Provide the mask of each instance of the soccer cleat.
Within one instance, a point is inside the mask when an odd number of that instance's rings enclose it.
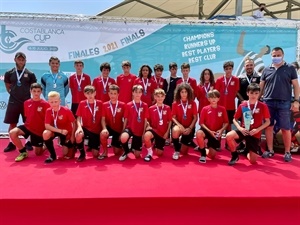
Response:
[[[28,153],[26,152],[21,152],[23,153],[19,153],[21,154],[14,159],[16,160],[14,161],[19,162],[23,160],[28,157]]]
[[[179,158],[180,153],[178,152],[174,152],[173,156],[171,157],[175,160],[178,160]]]
[[[284,161],[287,162],[293,161],[292,160],[292,156],[290,152],[286,152],[284,155]]]
[[[48,164],[51,163],[57,159],[50,157],[48,157],[44,162]]]
[[[78,158],[77,157],[77,162],[81,162],[85,160],[85,154],[80,154]]]
[[[16,146],[11,142],[10,141],[8,145],[4,150],[4,152],[9,152],[15,150],[16,150]]]
[[[228,162],[228,165],[232,165],[236,164],[236,163],[239,159],[238,155],[237,157],[232,156],[231,160]]]

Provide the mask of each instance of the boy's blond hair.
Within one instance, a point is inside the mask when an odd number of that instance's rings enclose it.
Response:
[[[52,97],[56,97],[60,98],[60,94],[56,91],[50,91],[48,94],[48,98]]]
[[[156,89],[155,88],[154,95],[160,95],[160,94],[165,96],[166,95],[164,90],[160,88]]]
[[[87,85],[86,87],[85,85],[84,92],[85,93],[94,93],[96,91],[95,87],[91,85]]]
[[[210,90],[207,94],[207,98],[220,98],[220,92],[218,90],[214,89],[212,90]]]
[[[140,85],[134,85],[132,88],[132,92],[134,92],[138,90],[139,90],[143,91],[143,87]]]

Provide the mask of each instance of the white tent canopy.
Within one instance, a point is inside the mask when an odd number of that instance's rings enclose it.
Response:
[[[97,16],[113,16],[131,18],[129,17],[146,18],[162,18],[195,19],[211,19],[220,15],[231,16],[251,16],[253,11],[259,8],[258,7],[259,3],[266,3],[267,7],[265,14],[265,17],[270,18],[291,19],[300,20],[300,0],[285,0],[281,1],[277,0],[265,0],[261,1],[253,0],[124,0],[124,1],[104,11],[100,12]]]

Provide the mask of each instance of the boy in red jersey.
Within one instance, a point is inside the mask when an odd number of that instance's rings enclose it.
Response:
[[[172,119],[175,124],[172,129],[172,138],[175,150],[173,157],[174,160],[179,160],[180,152],[187,155],[188,147],[193,140],[195,131],[195,126],[197,119],[197,106],[193,98],[193,93],[192,89],[190,85],[186,83],[182,83],[177,86],[175,90],[174,101],[172,105]],[[181,135],[181,145],[179,142],[179,138]]]
[[[178,85],[182,83],[188,83],[191,87],[193,91],[193,95],[195,99],[196,96],[195,93],[197,89],[197,83],[196,79],[189,77],[190,69],[190,65],[187,63],[183,63],[181,66],[181,68],[182,78],[177,80],[176,85]]]
[[[84,148],[84,139],[88,139],[88,146],[92,151],[93,157],[99,157],[100,140],[101,124],[102,102],[95,99],[96,91],[94,86],[89,85],[84,88],[84,94],[87,99],[80,102],[76,113],[77,119],[77,129],[75,133],[76,147],[79,151],[80,155],[76,160],[80,162],[84,160],[86,156]]]
[[[132,143],[131,148],[134,153],[136,158],[140,157],[142,146],[142,141],[145,131],[149,115],[148,111],[148,107],[146,103],[141,101],[141,97],[143,93],[143,87],[140,85],[134,85],[132,89],[133,101],[129,102],[125,107],[123,131],[121,135],[120,139],[124,152],[118,160],[123,161],[127,158],[127,156],[130,151],[128,144],[130,138],[132,137]]]
[[[75,127],[75,118],[71,110],[64,106],[60,106],[61,102],[59,93],[55,91],[50,91],[48,94],[48,101],[51,107],[47,109],[45,117],[45,129],[43,133],[43,138],[46,146],[50,154],[50,155],[45,161],[45,163],[51,163],[57,159],[57,156],[53,144],[53,140],[56,136],[60,138],[60,143],[63,147],[63,154],[65,157],[68,153],[69,149],[73,147]]]
[[[109,74],[111,70],[111,68],[110,64],[106,62],[107,63],[102,63],[100,66],[101,75],[100,76],[95,78],[93,81],[92,85],[95,87],[96,91],[96,96],[95,98],[102,101],[103,102],[109,101],[108,91],[111,84],[116,84],[115,80],[113,78],[109,77]]]
[[[118,75],[116,80],[117,84],[120,89],[119,96],[119,101],[123,102],[126,104],[131,101],[132,101],[132,88],[134,84],[134,82],[137,77],[136,75],[130,73],[131,65],[132,64],[128,61],[123,61],[122,64],[123,74]]]
[[[228,125],[228,118],[227,113],[225,107],[217,105],[220,98],[220,93],[216,90],[212,90],[207,93],[208,102],[209,101],[211,105],[204,106],[201,112],[199,124],[201,127],[196,133],[196,138],[199,148],[201,155],[199,162],[202,163],[206,163],[206,155],[213,160],[216,154],[216,149],[220,148],[221,136],[224,131]],[[205,139],[209,140],[207,141],[208,153],[205,148]]]
[[[230,149],[232,157],[228,164],[233,166],[239,159],[238,153],[236,150],[236,143],[239,143],[244,140],[246,144],[246,148],[249,153],[247,153],[247,157],[252,165],[253,164],[256,163],[257,156],[262,154],[260,147],[260,143],[261,135],[262,130],[269,126],[270,122],[270,114],[267,105],[264,103],[259,101],[260,91],[259,85],[255,83],[251,83],[247,88],[247,95],[249,96],[249,100],[244,102],[240,104],[234,116],[233,122],[237,129],[229,132],[226,136],[226,140]],[[252,115],[251,117],[250,128],[248,129],[245,128],[245,123],[243,113],[243,107],[250,109]],[[240,124],[238,120],[241,120]]]
[[[153,153],[152,146],[152,142],[155,141],[154,147],[156,150],[156,154],[160,157],[163,153],[164,147],[166,139],[169,137],[170,130],[172,123],[172,116],[171,109],[168,105],[164,105],[163,102],[165,98],[165,93],[163,89],[159,88],[154,91],[154,96],[156,103],[149,108],[149,114],[148,125],[144,137],[144,144],[148,151],[147,156],[143,159],[148,162],[151,161]]]
[[[43,139],[42,135],[45,128],[44,123],[45,125],[45,116],[46,110],[50,107],[49,103],[44,100],[40,97],[42,93],[42,86],[37,83],[32,83],[30,89],[32,98],[25,101],[24,104],[24,114],[26,119],[24,124],[14,128],[9,132],[10,137],[13,143],[19,150],[20,155],[14,159],[17,162],[21,161],[28,157],[27,149],[23,145],[19,137],[20,136],[27,138],[31,135],[31,142],[34,147],[35,154],[39,156],[44,152],[43,147]]]
[[[153,93],[156,87],[156,83],[153,82],[155,81],[151,79],[152,70],[149,65],[142,65],[139,71],[139,77],[135,80],[134,85],[141,85],[143,88],[143,94],[141,98],[142,101],[146,103],[147,103],[148,107],[149,107],[154,103],[153,98]]]
[[[239,78],[235,76],[232,75],[234,64],[232,61],[228,61],[223,64],[223,67],[225,72],[224,76],[219,77],[216,81],[215,88],[216,89],[220,92],[220,98],[219,105],[223,106],[226,108],[229,121],[229,126],[226,128],[228,132],[229,131],[231,130],[231,124],[233,123],[233,119],[235,112],[236,107],[235,106],[235,99],[239,90]]]
[[[110,101],[103,103],[101,125],[102,123],[103,130],[101,131],[100,138],[103,149],[103,153],[97,159],[103,159],[107,157],[107,141],[109,136],[112,136],[111,146],[112,146],[115,155],[120,155],[122,152],[120,138],[121,133],[123,129],[123,120],[125,109],[126,104],[122,102],[118,101],[119,91],[119,87],[116,85],[111,85],[109,88],[109,93]]]
[[[156,64],[154,67],[154,74],[151,79],[152,79],[152,80],[156,85],[155,84],[155,89],[162,88],[160,89],[164,89],[165,81],[164,77],[163,79],[162,77],[163,69],[164,71],[163,65],[159,64]]]
[[[76,72],[69,77],[69,84],[72,96],[71,112],[72,110],[74,117],[76,114],[78,106],[81,101],[86,99],[83,91],[85,86],[90,85],[91,85],[91,80],[90,76],[84,73],[83,72],[84,65],[83,61],[79,60],[76,60],[74,63],[74,67],[76,71]]]

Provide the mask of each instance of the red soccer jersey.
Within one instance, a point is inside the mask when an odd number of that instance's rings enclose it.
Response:
[[[236,95],[239,90],[239,78],[232,76],[230,78],[226,78],[226,82],[224,76],[220,76],[222,77],[217,78],[215,86],[215,90],[216,88],[220,93],[220,99],[218,103],[218,104],[223,106],[228,110],[235,110],[235,101]]]
[[[136,103],[136,109],[133,103],[133,101],[132,101],[128,103],[127,104],[125,108],[124,118],[128,119],[127,120],[127,123],[126,128],[129,128],[135,136],[142,136],[144,131],[145,122],[146,121],[144,120],[149,118],[148,105],[144,102]],[[138,115],[138,112],[140,112],[140,118]]]
[[[173,102],[172,105],[172,114],[173,118],[175,116],[176,119],[180,124],[186,128],[190,126],[193,120],[193,116],[197,116],[197,106],[195,102],[194,101],[190,102],[186,102],[182,105],[180,101],[178,102]],[[186,118],[184,118],[184,108],[187,107],[186,114]]]
[[[147,104],[149,108],[152,104],[152,98],[156,85],[156,83],[151,79],[145,79],[137,78],[134,83],[134,85],[141,85],[143,88],[143,93],[141,99],[143,102],[147,103]]]
[[[110,104],[110,101],[106,101],[108,102],[103,103],[102,110],[102,117],[105,117],[105,121],[107,126],[108,126],[113,130],[117,132],[121,133],[123,129],[123,121],[125,110],[126,103],[118,101],[117,110],[116,108],[116,104]]]
[[[120,88],[119,95],[118,99],[126,104],[131,101],[132,101],[132,88],[134,84],[135,79],[138,78],[134,75],[132,74],[126,75],[122,74],[118,76],[117,77],[117,84],[119,87]]]
[[[109,77],[107,79],[103,79],[102,75],[101,77],[97,77],[93,80],[93,84],[91,84],[95,87],[96,91],[96,96],[95,98],[102,101],[103,102],[109,101],[110,99],[108,94],[109,88],[110,85],[115,84],[116,84],[115,80],[113,78]],[[106,88],[105,86],[106,84]]]
[[[214,108],[209,105],[203,108],[200,115],[199,125],[203,124],[211,130],[214,131],[216,131],[222,128],[224,123],[229,123],[226,108],[218,105],[216,108]]]
[[[60,106],[59,110],[56,112],[50,108],[47,109],[45,119],[45,124],[49,124],[59,129],[64,129],[68,131],[68,133],[67,138],[69,138],[71,136],[72,132],[72,123],[75,122],[75,118],[71,110],[64,106]],[[55,123],[56,120],[56,125]]]
[[[250,124],[250,130],[257,128],[263,124],[264,119],[266,119],[270,118],[270,115],[269,110],[266,104],[259,101],[258,101],[255,111],[254,109],[254,108],[255,104],[250,104],[250,108],[251,110],[252,111],[254,110],[254,113],[252,112],[252,117],[253,115],[254,122],[251,126]],[[240,104],[234,116],[235,119],[237,120],[241,120],[242,122],[242,127],[244,127],[244,122],[243,118],[242,107],[248,107],[248,106],[247,102],[244,102]],[[261,132],[259,132],[253,136],[257,137],[255,138],[260,138],[261,136]]]
[[[81,103],[79,102],[86,99],[86,97],[84,95],[84,87],[88,85],[91,85],[91,80],[89,75],[83,73],[82,80],[80,74],[78,77],[76,74],[74,74],[69,77],[69,84],[72,96],[72,103]],[[76,77],[76,75],[77,76],[77,80]],[[78,85],[79,82],[80,85]],[[81,84],[80,82],[81,79]],[[77,82],[78,79],[78,83]]]
[[[80,102],[77,110],[76,115],[81,117],[82,119],[82,126],[91,132],[96,134],[100,134],[101,130],[102,130],[101,123],[102,106],[102,102],[99,100],[95,100],[96,104],[92,103],[93,104],[88,104],[87,100],[84,100]]]
[[[207,97],[207,92],[214,89],[214,87],[208,84],[200,85],[200,83],[197,87],[196,92],[196,96],[199,102],[198,110],[199,116],[201,112],[201,111],[205,106],[210,105],[210,104]]]
[[[192,88],[194,94],[194,98],[196,95],[197,85],[197,81],[193,78],[189,77],[187,81],[187,83],[189,83]],[[183,78],[181,78],[177,80],[176,85],[176,86],[184,82]]]
[[[26,119],[24,124],[27,129],[33,133],[39,136],[42,136],[43,132],[45,129],[45,115],[47,110],[50,106],[48,102],[42,99],[38,101],[35,101],[31,99],[29,99],[24,102],[24,112]]]
[[[163,137],[165,134],[167,132],[169,123],[172,119],[172,115],[171,108],[167,105],[163,105],[163,107],[158,107],[158,109],[156,105],[157,104],[153,105],[149,108],[149,115],[151,115],[148,120],[150,125],[155,132],[160,136]],[[161,113],[163,122],[160,122],[160,118],[159,114]]]
[[[164,83],[164,81],[165,79],[161,77],[160,78],[156,78],[155,75],[151,77],[152,82],[156,85],[155,86],[154,89],[158,89],[159,88],[163,89]]]

